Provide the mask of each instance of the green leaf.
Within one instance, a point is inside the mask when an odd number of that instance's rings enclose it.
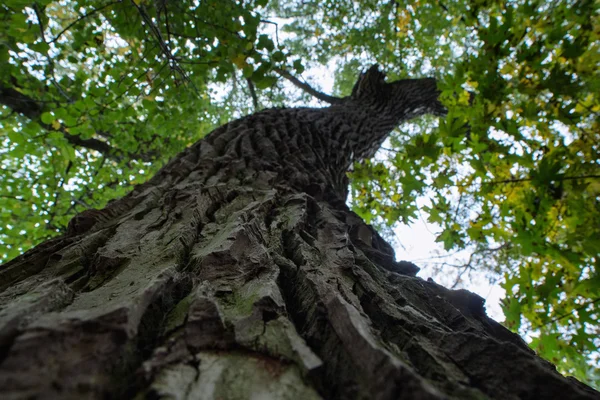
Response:
[[[273,51],[275,47],[274,43],[273,42],[267,35],[263,34],[259,36],[257,44],[257,49],[262,50],[260,49],[265,49],[268,51]]]
[[[259,89],[265,89],[272,86],[276,83],[278,79],[276,77],[272,76],[264,76],[255,81],[256,87]]]
[[[55,118],[52,114],[48,112],[45,112],[41,114],[41,121],[45,124],[51,124],[53,121],[54,123]]]
[[[63,133],[56,131],[52,131],[48,133],[47,137],[48,139],[57,140],[62,140],[64,137]]]
[[[26,141],[25,137],[20,133],[12,130],[9,130],[7,133],[8,137],[10,140],[12,142],[18,145],[19,144],[24,144]]]
[[[293,67],[297,74],[301,74],[304,72],[305,68],[301,60],[295,60],[293,63]]]
[[[67,160],[72,161],[76,161],[75,151],[73,147],[69,144],[68,143],[63,141],[63,142],[58,145],[58,147],[62,156]]]
[[[518,300],[514,298],[504,299],[506,300],[502,306],[504,314],[506,318],[504,324],[506,326],[511,330],[516,331],[519,329],[521,321],[521,306]]]
[[[280,62],[285,60],[285,56],[283,52],[279,51],[276,51],[272,56],[273,60],[277,62]]]

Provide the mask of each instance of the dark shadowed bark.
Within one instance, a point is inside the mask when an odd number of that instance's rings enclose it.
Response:
[[[42,398],[301,399],[598,399],[598,393],[573,379],[563,378],[552,365],[535,356],[522,340],[485,315],[483,298],[463,290],[453,291],[415,277],[418,268],[408,262],[396,262],[391,247],[345,205],[347,187],[346,172],[352,162],[372,156],[391,129],[401,121],[428,112],[442,114],[434,79],[406,80],[388,84],[375,67],[361,76],[351,96],[325,109],[270,109],[220,127],[168,163],[154,178],[103,209],[86,211],[71,220],[68,234],[42,244],[0,268],[0,390],[2,399]]]

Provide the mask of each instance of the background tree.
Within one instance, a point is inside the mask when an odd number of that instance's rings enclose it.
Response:
[[[307,67],[328,64],[336,70],[335,95],[349,94],[357,73],[377,60],[393,78],[436,75],[449,112],[442,124],[425,118],[394,132],[380,157],[355,166],[351,181],[353,206],[360,216],[381,227],[414,219],[418,210],[443,228],[439,238],[447,249],[466,249],[470,254],[457,271],[443,271],[459,284],[465,270],[482,269],[502,278],[507,295],[504,310],[508,327],[529,335],[534,349],[566,371],[597,385],[599,275],[598,270],[600,211],[598,175],[599,50],[598,7],[594,2],[516,2],[508,4],[481,2],[320,1],[254,2],[85,1],[49,2],[7,1],[0,8],[0,96],[3,140],[0,237],[7,261],[41,241],[66,231],[68,220],[89,207],[100,208],[154,174],[163,163],[216,126],[262,106],[299,104],[313,95],[325,102],[332,100],[295,78]],[[416,204],[424,196],[430,200],[424,208]],[[290,84],[305,90],[290,93]]]

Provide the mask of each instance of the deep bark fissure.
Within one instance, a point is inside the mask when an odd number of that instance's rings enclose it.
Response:
[[[126,347],[111,373],[111,383],[114,388],[110,395],[114,398],[132,398],[148,384],[139,376],[138,369],[160,343],[161,339],[165,334],[162,330],[169,315],[179,302],[192,292],[193,284],[189,276],[185,275],[175,276],[170,286],[161,293],[147,308],[140,321],[136,338]]]

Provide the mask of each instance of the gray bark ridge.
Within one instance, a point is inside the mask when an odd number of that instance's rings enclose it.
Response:
[[[598,393],[577,381],[560,376],[552,365],[537,357],[520,338],[486,316],[482,298],[465,290],[453,291],[415,276],[418,268],[411,263],[395,261],[393,250],[377,233],[344,205],[347,193],[346,171],[352,162],[372,156],[391,129],[401,121],[427,112],[443,114],[434,79],[410,80],[387,83],[376,67],[360,76],[351,96],[326,109],[269,109],[220,127],[166,164],[154,178],[101,210],[89,210],[72,219],[67,234],[44,243],[0,267],[0,392],[3,399],[42,398],[321,399],[599,399]]]

